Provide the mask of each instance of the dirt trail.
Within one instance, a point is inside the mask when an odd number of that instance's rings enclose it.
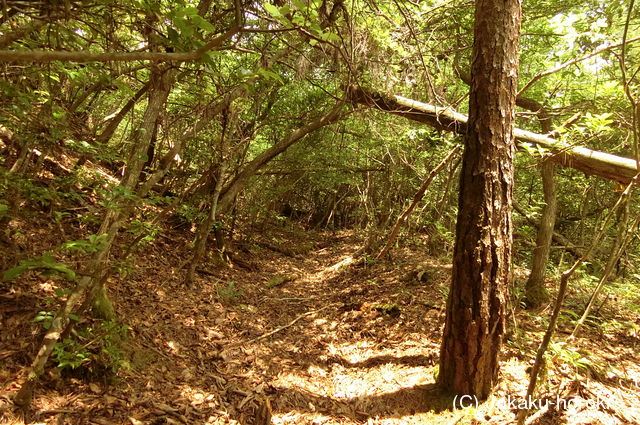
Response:
[[[31,412],[24,417],[10,412],[5,401],[5,422],[13,423],[94,424],[258,424],[269,404],[274,424],[377,424],[472,423],[476,420],[508,424],[514,413],[487,405],[478,409],[451,411],[451,399],[440,394],[434,386],[449,267],[432,260],[421,248],[397,250],[394,264],[348,265],[360,245],[357,237],[349,233],[317,233],[283,228],[241,244],[234,268],[204,264],[192,289],[181,284],[182,273],[178,268],[187,257],[188,240],[176,233],[172,240],[160,238],[141,251],[128,275],[112,279],[109,287],[120,317],[129,325],[129,369],[120,371],[117,381],[98,374],[62,378],[54,373],[44,378]],[[38,327],[24,315],[7,321],[16,340],[31,341],[20,356],[11,354],[1,377],[4,390],[12,390],[12,381],[33,353]],[[526,358],[519,353],[522,346],[506,343],[501,383],[495,397],[524,393]],[[30,281],[18,290],[30,296],[26,315],[41,308],[48,291]],[[565,418],[551,415],[546,423],[563,423]],[[619,403],[640,402],[623,394]],[[636,362],[637,355],[630,355],[629,363]],[[542,329],[531,328],[532,336]]]

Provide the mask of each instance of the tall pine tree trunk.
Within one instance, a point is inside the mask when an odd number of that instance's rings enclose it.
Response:
[[[515,143],[513,135],[518,68],[518,41],[521,18],[520,2],[516,0],[477,0],[476,5],[471,88],[469,108],[470,112],[463,157],[451,287],[447,303],[446,321],[441,349],[438,383],[445,389],[458,394],[474,395],[481,399],[486,398],[494,387],[498,374],[498,358],[505,327],[505,301],[507,285],[511,278],[511,256],[512,234],[511,210]]]

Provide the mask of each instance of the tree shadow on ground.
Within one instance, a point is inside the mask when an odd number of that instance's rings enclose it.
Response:
[[[330,356],[322,363],[329,364],[338,364],[346,368],[374,368],[382,365],[389,364],[412,366],[433,366],[437,360],[437,352],[429,355],[414,355],[400,356],[386,355],[371,357],[363,361],[357,362],[351,362],[339,356]]]
[[[396,418],[423,413],[431,413],[436,414],[452,409],[454,398],[455,397],[442,391],[435,383],[407,388],[403,388],[394,392],[381,394],[360,396],[352,398],[339,398],[324,396],[312,393],[299,388],[276,388],[273,397],[273,410],[275,414],[294,411],[302,413],[320,413],[327,416],[347,418],[356,421],[364,421],[370,418]]]

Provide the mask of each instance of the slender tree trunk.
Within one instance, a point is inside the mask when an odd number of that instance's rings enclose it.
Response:
[[[415,208],[425,195],[426,191],[433,180],[440,170],[448,164],[457,154],[460,150],[459,147],[454,147],[449,153],[429,174],[422,185],[414,196],[413,201],[397,220],[387,239],[387,243],[385,245],[375,258],[377,259],[387,254],[397,239],[400,230]]]
[[[254,176],[258,170],[278,155],[309,134],[325,126],[332,124],[341,119],[344,115],[344,102],[340,101],[332,109],[322,116],[299,128],[291,132],[287,137],[261,153],[243,167],[241,171],[232,179],[222,191],[220,197],[218,205],[219,212],[223,214],[227,212],[231,209],[233,201],[242,190],[250,178]]]
[[[542,164],[541,172],[545,204],[538,227],[536,246],[533,252],[531,271],[528,279],[525,285],[525,296],[527,305],[533,308],[538,307],[549,300],[549,295],[545,285],[545,278],[547,266],[555,224],[557,208],[557,199],[555,179],[555,164],[546,158]]]
[[[536,353],[536,357],[530,373],[530,378],[526,395],[523,400],[529,400],[532,398],[537,385],[538,375],[544,362],[544,356],[547,349],[555,332],[558,318],[561,310],[568,286],[568,281],[582,264],[589,259],[598,246],[607,229],[608,224],[611,218],[616,212],[620,206],[627,202],[635,186],[640,180],[640,172],[631,181],[609,213],[604,219],[588,250],[568,269],[562,273],[557,296],[547,329],[540,344]],[[529,412],[529,408],[520,408],[516,415],[517,425],[523,425]]]
[[[107,127],[103,131],[96,139],[97,142],[102,143],[106,143],[109,141],[124,118],[133,108],[138,101],[139,101],[149,88],[149,84],[145,84],[143,87],[138,90],[135,94],[116,115],[108,122]]]
[[[469,115],[463,158],[451,286],[447,302],[446,320],[441,348],[438,383],[445,389],[461,395],[473,395],[483,400],[488,396],[497,381],[499,364],[498,359],[505,327],[505,300],[507,286],[511,279],[511,256],[512,234],[511,211],[515,141],[513,135],[518,68],[518,41],[521,17],[520,1],[516,0],[476,0],[475,23]]]
[[[552,234],[552,238],[558,243],[563,245],[563,249],[567,251],[573,255],[576,259],[581,257],[584,255],[580,248],[575,245],[568,239],[564,236],[554,231]],[[532,225],[537,227],[541,224],[528,215],[526,213],[514,200],[513,205],[514,209],[519,213]]]
[[[126,221],[133,208],[129,199],[120,200],[120,206],[107,211],[97,235],[106,235],[102,248],[89,261],[86,269],[72,292],[53,318],[51,325],[44,337],[42,345],[35,358],[27,374],[26,380],[16,395],[14,401],[17,405],[26,406],[30,403],[36,382],[42,374],[47,361],[55,346],[70,322],[69,315],[76,311],[88,294],[95,296],[103,303],[108,301],[102,283],[107,269],[109,253],[118,231]],[[167,71],[153,65],[151,76],[151,89],[149,93],[149,102],[143,118],[141,128],[133,134],[135,145],[127,164],[127,172],[121,183],[126,191],[134,192],[138,182],[144,162],[144,152],[146,152],[157,117],[163,108],[175,75],[174,69]]]
[[[628,243],[631,238],[640,218],[636,218],[636,221],[633,226],[628,226],[629,206],[629,201],[625,200],[624,205],[622,205],[622,217],[618,224],[618,234],[614,241],[613,246],[602,276],[600,279],[589,300],[582,315],[576,324],[570,338],[576,338],[580,329],[588,317],[598,296],[600,293],[605,283],[609,281],[614,272],[615,266],[618,262],[626,249]]]
[[[546,272],[556,218],[557,210],[557,201],[555,175],[555,163],[549,158],[544,158],[541,167],[541,175],[545,205],[542,211],[540,221],[537,226],[538,230],[535,248],[532,255],[532,262],[530,274],[525,286],[525,298],[528,306],[532,308],[538,307],[549,300],[549,295],[545,283]],[[516,100],[516,104],[537,114],[542,133],[548,136],[552,134],[553,128],[552,118],[547,112],[544,106],[536,100],[519,96]]]
[[[210,233],[212,225],[214,225],[215,220],[218,209],[218,201],[223,185],[223,181],[226,174],[227,162],[222,158],[222,162],[218,165],[218,169],[215,186],[209,201],[209,211],[207,217],[202,221],[198,227],[194,241],[193,256],[186,273],[185,282],[186,285],[192,285],[196,269],[203,257],[206,249],[206,243]]]

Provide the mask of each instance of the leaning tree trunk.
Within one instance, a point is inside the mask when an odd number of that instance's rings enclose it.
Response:
[[[129,113],[142,97],[149,89],[149,84],[144,84],[134,95],[116,115],[108,121],[107,125],[100,135],[95,138],[98,143],[105,144],[110,140],[120,124],[128,113]]]
[[[487,397],[495,385],[498,374],[498,356],[502,343],[505,326],[505,301],[507,285],[511,278],[511,256],[512,232],[511,211],[515,141],[513,135],[518,68],[518,40],[521,17],[520,1],[516,0],[476,0],[471,89],[469,104],[469,116],[463,158],[451,286],[447,303],[446,319],[441,349],[438,383],[445,389],[458,394],[474,395],[482,399]]]
[[[340,100],[335,106],[320,117],[297,129],[288,134],[286,137],[262,152],[251,161],[242,167],[241,171],[222,189],[218,203],[218,210],[220,214],[224,214],[231,210],[234,201],[238,195],[244,188],[250,178],[254,176],[263,166],[293,145],[303,139],[309,134],[319,129],[336,122],[343,118],[346,114],[344,111],[344,101]]]
[[[121,201],[119,206],[106,212],[103,222],[97,234],[106,236],[99,251],[90,259],[82,276],[62,307],[56,313],[45,335],[41,346],[30,367],[25,381],[13,400],[17,405],[26,406],[30,404],[34,387],[39,378],[44,372],[45,365],[58,341],[70,322],[70,314],[77,310],[87,296],[97,296],[101,302],[108,302],[102,281],[107,269],[109,252],[118,231],[125,222],[128,215],[132,209],[130,201],[126,199]],[[175,70],[167,70],[154,66],[151,73],[151,88],[149,94],[149,100],[140,130],[133,133],[134,142],[134,148],[127,163],[127,172],[120,185],[130,193],[134,192],[138,183],[144,161],[144,154],[150,141],[152,130],[155,125],[158,115],[163,108],[175,75]]]
[[[426,191],[433,180],[440,171],[444,167],[451,162],[453,158],[457,155],[460,149],[458,145],[449,152],[449,153],[429,174],[414,196],[412,203],[409,206],[400,216],[397,220],[388,237],[386,243],[375,258],[378,259],[384,256],[388,253],[398,237],[400,230],[414,210],[415,208],[425,195]]]

